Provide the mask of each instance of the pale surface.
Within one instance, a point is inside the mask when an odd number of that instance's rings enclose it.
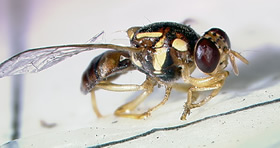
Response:
[[[97,99],[102,113],[107,117],[97,120],[92,111],[89,94],[85,96],[79,91],[80,79],[82,73],[91,59],[103,51],[89,52],[76,56],[40,73],[25,75],[24,100],[21,138],[12,144],[27,147],[75,147],[94,146],[115,141],[121,142],[110,146],[121,147],[160,147],[247,147],[280,147],[280,119],[279,115],[280,109],[280,103],[276,101],[273,103],[201,121],[178,129],[157,131],[146,136],[140,135],[152,129],[176,126],[191,123],[209,116],[216,115],[256,104],[273,100],[280,98],[280,72],[279,68],[280,46],[279,37],[280,13],[278,1],[224,1],[220,0],[204,1],[147,1],[105,1],[44,1],[33,3],[36,8],[33,12],[33,18],[27,34],[27,44],[28,48],[65,44],[84,43],[96,34],[104,30],[106,34],[99,41],[103,43],[129,44],[124,32],[128,27],[139,26],[160,21],[170,21],[181,22],[189,18],[193,19],[192,27],[200,34],[212,27],[219,27],[226,31],[230,37],[233,49],[239,52],[249,60],[249,65],[238,62],[240,75],[235,77],[229,65],[230,76],[227,80],[224,87],[219,95],[202,107],[193,110],[187,121],[179,121],[180,116],[183,110],[183,105],[186,100],[186,94],[173,91],[169,101],[157,111],[153,112],[151,117],[145,120],[134,120],[115,117],[111,114],[118,107],[134,97],[140,93],[114,93],[103,91],[97,93]],[[10,77],[0,79],[1,96],[0,101],[0,145],[8,142],[11,134],[10,123],[11,116],[10,111]],[[9,48],[5,23],[0,23],[0,47],[1,51],[0,61],[3,61],[9,57],[7,50]],[[132,72],[120,78],[117,82],[128,83],[141,83],[145,76],[137,72]],[[163,96],[163,89],[158,89],[140,108],[144,110],[160,101]],[[40,124],[40,120],[57,125],[49,129]],[[137,138],[125,142],[121,141],[139,134]],[[5,13],[1,13],[1,22],[6,19]]]

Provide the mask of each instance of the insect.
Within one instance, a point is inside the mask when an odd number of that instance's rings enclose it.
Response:
[[[46,47],[27,50],[12,57],[4,62],[0,66],[0,77],[26,73],[38,72],[56,64],[61,61],[67,58],[82,52],[102,48],[111,49],[94,58],[83,74],[81,85],[81,90],[84,94],[91,93],[92,104],[94,111],[98,117],[102,116],[98,109],[96,102],[95,93],[96,89],[102,89],[112,91],[143,91],[140,95],[133,100],[121,106],[115,111],[115,115],[118,116],[139,119],[146,118],[151,115],[151,112],[166,103],[170,95],[172,88],[186,91],[188,95],[181,118],[181,120],[185,120],[191,109],[201,106],[218,94],[229,74],[225,69],[230,61],[235,74],[238,75],[238,69],[235,61],[235,57],[248,65],[248,61],[238,53],[232,50],[229,38],[223,30],[217,28],[213,28],[207,31],[201,36],[196,33],[191,27],[186,25],[172,22],[158,22],[142,27],[132,27],[127,30],[127,34],[130,40],[131,46],[122,46],[111,44],[79,44],[56,46]],[[143,113],[133,113],[133,110],[151,94],[155,86],[162,86],[166,89],[164,97],[160,103]],[[146,75],[146,79],[141,85],[131,84],[118,84],[112,83],[113,79],[130,70],[138,70]],[[198,103],[194,103],[198,97],[196,92],[213,90],[210,95]],[[200,78],[190,76],[196,68],[208,76]],[[176,81],[183,78],[183,84]]]

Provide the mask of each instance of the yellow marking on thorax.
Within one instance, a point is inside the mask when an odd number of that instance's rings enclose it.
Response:
[[[164,36],[156,43],[155,47],[158,48],[163,46],[166,36]]]
[[[144,32],[142,33],[138,33],[136,36],[137,39],[140,39],[146,37],[161,37],[162,36],[162,32]]]
[[[163,48],[158,48],[154,49],[157,51],[154,53],[153,66],[155,70],[154,73],[161,73],[161,70],[164,63],[166,59],[167,49],[166,47],[161,47]]]
[[[175,39],[172,44],[172,48],[173,46],[176,50],[180,51],[184,52],[182,51],[187,51],[188,49],[187,50],[187,45],[188,43],[181,39]]]

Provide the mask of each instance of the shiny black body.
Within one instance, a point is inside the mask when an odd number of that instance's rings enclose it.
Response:
[[[136,59],[140,62],[142,66],[136,65],[138,69],[151,77],[159,78],[160,82],[161,81],[167,82],[175,80],[179,78],[181,74],[180,67],[180,63],[183,62],[187,63],[193,60],[192,56],[194,51],[194,47],[196,42],[199,38],[199,36],[193,29],[188,26],[181,24],[170,22],[162,22],[158,23],[154,23],[143,27],[136,31],[133,38],[131,40],[131,45],[135,47],[145,47],[145,50],[134,55]],[[159,73],[154,73],[155,69],[153,65],[153,56],[158,53],[154,50],[158,47],[155,46],[159,40],[165,36],[164,42],[162,46],[167,48],[166,53],[166,58],[164,64],[163,64]],[[172,47],[172,43],[177,37],[181,39],[188,43],[188,51],[181,52],[177,50]],[[154,38],[149,37],[138,39],[136,37],[138,33],[144,33],[146,32],[161,32],[164,34],[160,37]]]

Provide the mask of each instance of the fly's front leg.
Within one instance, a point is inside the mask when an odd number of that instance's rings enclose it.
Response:
[[[176,90],[181,92],[188,93],[189,89],[193,86],[191,84],[183,83],[174,83],[172,86],[172,88]],[[193,92],[192,95],[192,102],[196,101],[199,96],[199,93],[197,92]]]
[[[211,86],[199,87],[194,87],[196,86],[191,87],[188,91],[188,97],[187,101],[184,106],[184,110],[181,117],[181,120],[186,120],[186,116],[190,114],[190,109],[202,106],[203,105],[210,100],[215,96],[218,94],[224,83],[224,80],[216,84]],[[193,93],[200,91],[207,91],[209,90],[213,90],[212,92],[209,96],[202,100],[198,103],[194,104]]]
[[[207,76],[209,77],[199,78],[195,78],[190,75],[190,73],[189,69],[185,66],[186,67],[182,68],[182,77],[185,83],[190,84],[194,86],[199,87],[212,86],[210,85],[215,84],[221,81],[226,79],[228,77],[229,73],[228,71],[222,71],[219,73],[217,73],[213,75]]]
[[[220,90],[224,84],[225,79],[226,79],[229,74],[229,72],[227,71],[223,71],[214,75],[208,77],[202,78],[194,78],[190,76],[190,73],[188,69],[187,68],[183,68],[182,73],[183,80],[187,83],[189,83],[194,86],[189,88],[188,92],[188,96],[187,101],[184,106],[184,110],[181,117],[181,120],[186,120],[186,116],[190,114],[190,109],[202,106],[203,105],[219,93]],[[201,102],[194,104],[193,94],[194,92],[203,91],[210,91],[208,90],[213,90],[211,94],[206,98],[201,101]]]

